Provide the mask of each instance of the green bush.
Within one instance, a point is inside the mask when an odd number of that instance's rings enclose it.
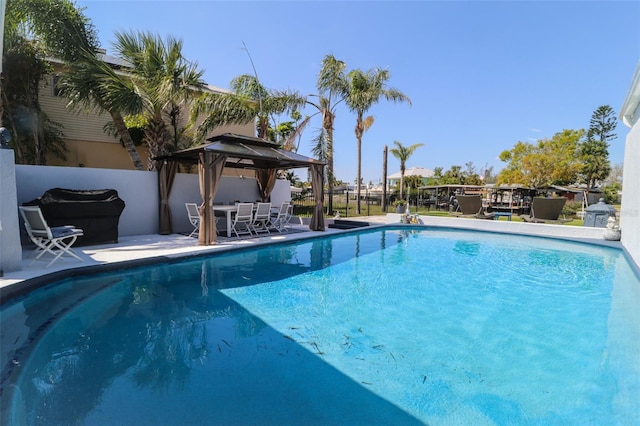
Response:
[[[582,209],[582,202],[574,201],[567,201],[564,206],[560,214],[566,217],[572,217],[576,215],[576,213]]]
[[[615,185],[610,185],[606,186],[602,189],[604,198],[605,198],[605,202],[608,204],[617,204],[618,202],[618,196],[619,184],[613,184]]]

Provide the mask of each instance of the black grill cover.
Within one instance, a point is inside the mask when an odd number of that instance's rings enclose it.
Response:
[[[23,204],[26,205],[36,205],[40,207],[47,222],[50,227],[67,225],[71,225],[84,230],[84,235],[78,239],[75,245],[87,245],[111,243],[118,243],[118,228],[119,218],[125,206],[125,202],[119,197],[117,191],[112,189],[88,190],[78,190],[54,188],[47,191],[38,199]]]

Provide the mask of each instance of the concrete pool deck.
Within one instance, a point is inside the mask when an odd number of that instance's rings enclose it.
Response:
[[[46,256],[41,260],[33,262],[33,247],[27,246],[23,250],[22,270],[5,273],[0,280],[0,287],[4,287],[24,281],[49,275],[61,275],[62,271],[72,270],[99,266],[120,264],[124,266],[133,262],[157,258],[171,259],[207,253],[221,252],[254,245],[261,245],[275,242],[292,241],[315,236],[349,232],[345,230],[327,228],[325,232],[312,231],[305,225],[300,224],[291,226],[292,231],[287,233],[266,235],[259,238],[234,239],[220,238],[219,243],[208,247],[198,245],[197,239],[180,234],[162,235],[155,234],[149,235],[121,236],[117,244],[76,247],[75,251],[83,260],[82,262],[69,257],[58,261],[48,268],[44,267],[50,259]],[[605,229],[542,224],[446,217],[421,216],[421,223],[425,225],[463,229],[568,239],[619,248],[623,248],[619,242],[606,241],[601,237]],[[396,224],[400,225],[400,215],[391,213],[384,216],[377,216],[350,218],[348,220],[367,222],[371,225]],[[414,225],[402,225],[409,227]]]

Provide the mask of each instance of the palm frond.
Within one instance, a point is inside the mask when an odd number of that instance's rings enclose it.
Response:
[[[295,128],[293,132],[289,134],[285,140],[282,148],[289,151],[293,151],[297,152],[299,147],[295,142],[297,138],[299,144],[300,137],[309,123],[310,123],[311,116],[307,116],[306,118],[299,123]]]

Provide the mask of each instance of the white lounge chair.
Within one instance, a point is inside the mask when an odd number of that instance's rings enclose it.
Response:
[[[194,227],[193,231],[189,235],[189,237],[198,237],[199,233],[200,219],[200,215],[198,205],[195,203],[184,203],[188,213],[188,217],[190,222]]]
[[[76,241],[78,237],[83,235],[83,230],[75,228],[71,225],[55,227],[49,227],[39,206],[20,206],[19,209],[24,221],[25,228],[30,239],[36,246],[35,252],[38,253],[31,263],[43,256],[47,252],[55,257],[44,267],[47,268],[64,255],[67,254],[81,261],[84,261],[73,250],[71,247]]]
[[[251,226],[252,231],[257,235],[261,232],[265,232],[269,233],[268,224],[270,220],[271,210],[271,203],[257,203],[257,207],[253,219]]]
[[[251,228],[253,220],[253,203],[238,203],[236,213],[232,225],[232,230],[238,238],[242,234],[246,234],[253,235]]]

